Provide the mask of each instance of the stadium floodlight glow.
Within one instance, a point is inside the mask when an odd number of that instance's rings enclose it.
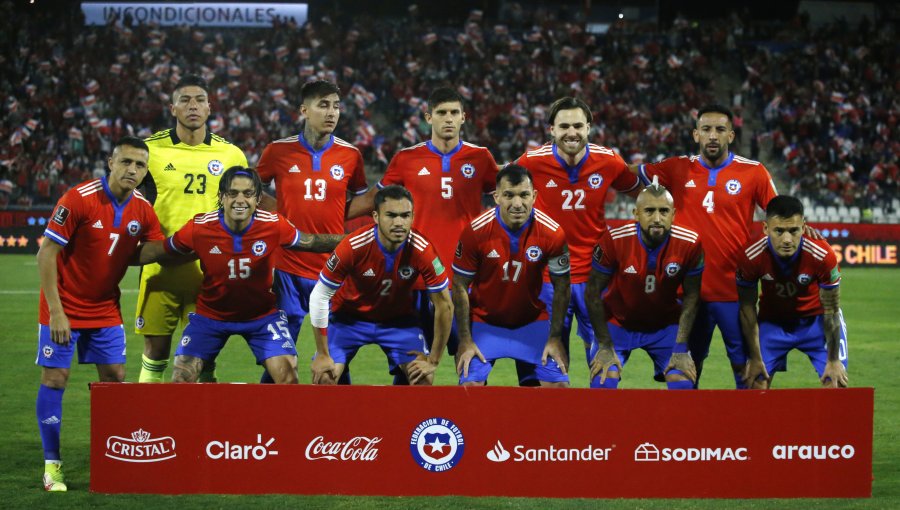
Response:
[[[619,19],[624,19],[624,15],[623,13],[619,13],[618,16]]]

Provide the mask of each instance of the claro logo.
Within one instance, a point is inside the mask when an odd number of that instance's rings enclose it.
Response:
[[[263,460],[270,456],[276,456],[279,452],[271,448],[276,441],[274,437],[269,438],[264,444],[261,434],[257,434],[256,444],[243,444],[227,441],[212,441],[207,444],[206,449],[206,453],[209,458],[215,460],[254,460],[258,461]]]
[[[147,463],[164,461],[176,457],[175,446],[175,440],[169,436],[150,439],[152,434],[142,429],[132,432],[130,438],[111,436],[107,439],[105,456],[117,460],[126,462]]]
[[[358,436],[346,441],[326,442],[323,435],[314,438],[306,447],[305,455],[308,460],[323,460],[362,461],[375,461],[378,455],[378,449],[375,445],[382,441],[382,437],[374,437]]]
[[[748,448],[724,448],[720,447],[714,448],[659,448],[651,443],[642,443],[635,450],[633,459],[637,462],[667,462],[671,461],[680,462],[713,461],[748,461]]]
[[[790,460],[794,459],[807,460],[846,459],[850,459],[854,457],[855,453],[855,449],[853,445],[777,445],[773,447],[772,454],[774,459],[779,460]]]

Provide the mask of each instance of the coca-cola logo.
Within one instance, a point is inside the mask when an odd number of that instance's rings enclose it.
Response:
[[[308,460],[324,460],[359,461],[375,461],[379,452],[376,445],[382,441],[382,437],[375,437],[357,436],[346,441],[327,441],[320,435],[311,440],[306,448],[305,455]]]

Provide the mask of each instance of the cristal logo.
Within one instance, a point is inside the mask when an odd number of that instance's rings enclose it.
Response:
[[[772,454],[774,459],[779,460],[790,460],[794,459],[805,460],[848,459],[853,458],[855,454],[855,449],[853,445],[777,445],[773,447]]]
[[[680,462],[713,461],[748,461],[748,449],[743,447],[737,448],[664,448],[660,449],[651,443],[642,443],[635,450],[633,459],[637,462],[667,462],[671,461]]]
[[[494,448],[487,452],[487,458],[494,462],[504,462],[510,458],[510,453],[506,450],[504,448],[501,442],[498,440]]]
[[[280,452],[269,448],[275,443],[275,437],[270,438],[263,444],[262,434],[257,434],[256,444],[245,444],[233,443],[229,441],[212,441],[207,444],[206,449],[206,453],[209,458],[215,460],[223,459],[228,460],[262,460],[270,456],[276,456]]]
[[[342,441],[328,442],[324,440],[324,436],[320,435],[313,439],[306,447],[305,455],[308,460],[320,460],[324,459],[331,460],[356,461],[373,461],[377,459],[378,449],[374,446],[382,441],[382,437],[375,437],[371,438],[364,436],[358,436],[346,441]]]
[[[169,436],[152,439],[150,433],[142,429],[132,432],[130,438],[111,436],[107,438],[105,456],[119,461],[144,463],[159,462],[176,457],[175,446],[175,440]]]

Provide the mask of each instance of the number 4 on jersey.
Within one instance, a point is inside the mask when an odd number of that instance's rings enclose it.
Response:
[[[709,190],[703,199],[702,204],[706,209],[707,213],[714,213],[714,190]]]

